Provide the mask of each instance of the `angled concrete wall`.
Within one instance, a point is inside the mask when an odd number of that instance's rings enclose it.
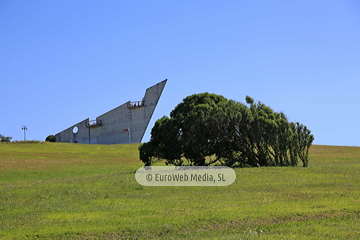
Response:
[[[124,129],[130,129],[130,139],[132,143],[139,143],[141,142],[154,111],[167,81],[167,79],[147,89],[144,97],[142,100],[135,103],[130,101],[97,117],[95,122],[92,125],[88,118],[55,135],[57,142],[71,142],[95,144],[118,144],[129,143],[129,132],[124,132]],[[72,132],[75,126],[79,129],[76,133]]]

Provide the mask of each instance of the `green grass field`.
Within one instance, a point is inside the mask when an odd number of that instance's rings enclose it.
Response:
[[[310,156],[309,168],[295,167],[248,168],[236,169],[237,179],[232,185],[225,187],[145,187],[138,184],[134,176],[135,171],[142,165],[138,157],[138,144],[118,145],[92,145],[57,143],[0,143],[0,239],[195,239],[360,239],[360,147],[312,146]]]

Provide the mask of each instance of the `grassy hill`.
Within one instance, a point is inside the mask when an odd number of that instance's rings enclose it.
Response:
[[[312,146],[310,154],[310,164],[309,168],[295,167],[281,167],[236,169],[237,179],[232,185],[225,187],[145,187],[138,184],[134,176],[135,171],[142,165],[138,157],[137,144],[117,145],[92,145],[57,143],[0,143],[0,239],[75,239],[242,239],[360,239],[360,147]]]

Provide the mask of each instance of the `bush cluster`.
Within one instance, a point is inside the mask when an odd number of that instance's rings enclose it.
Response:
[[[10,142],[12,138],[12,137],[9,136],[7,137],[1,134],[0,135],[0,142]]]
[[[253,167],[266,166],[297,166],[300,159],[302,166],[307,167],[309,162],[308,153],[314,137],[306,126],[288,121],[284,113],[275,111],[261,102],[256,102],[250,97],[246,95],[246,104],[231,100],[219,95],[207,93],[189,95],[170,113],[170,117],[165,116],[157,121],[151,131],[151,140],[139,146],[140,159],[147,167],[160,159],[166,159],[166,164],[172,164],[177,166],[186,165],[204,166],[209,165],[220,165],[232,167],[244,167],[249,166]]]
[[[47,136],[45,141],[50,142],[56,142],[56,137],[54,135],[50,135],[48,136]]]

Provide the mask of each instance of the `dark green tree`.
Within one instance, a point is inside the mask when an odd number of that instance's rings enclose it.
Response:
[[[47,136],[45,141],[52,142],[56,142],[56,139],[54,135],[50,135],[48,136]]]
[[[0,135],[0,142],[10,142],[12,138],[12,137],[9,136],[7,137],[1,134]]]
[[[212,156],[215,152],[216,139],[217,135],[214,131],[214,127],[216,127],[216,122],[212,122],[214,118],[210,114],[222,109],[218,105],[220,102],[229,101],[225,98],[215,94],[203,93],[192,95],[184,99],[170,114],[170,118],[165,116],[157,121],[151,132],[151,138],[150,142],[144,144],[139,147],[140,153],[140,159],[147,165],[152,164],[153,157],[167,160],[167,164],[182,165],[196,165],[200,166],[212,164],[213,162],[206,159],[207,156]]]
[[[227,99],[216,94],[202,93],[186,97],[170,114],[170,118],[165,116],[157,121],[151,132],[150,142],[142,144],[139,148],[141,161],[146,165],[152,165],[158,159],[166,159],[166,164],[181,165],[196,165],[201,166],[217,164],[233,167],[240,167],[249,166],[253,167],[264,166],[296,166],[301,159],[304,167],[308,167],[308,152],[314,138],[310,131],[302,124],[288,122],[285,114],[276,112],[261,102],[256,102],[250,97],[246,95],[246,104]]]

